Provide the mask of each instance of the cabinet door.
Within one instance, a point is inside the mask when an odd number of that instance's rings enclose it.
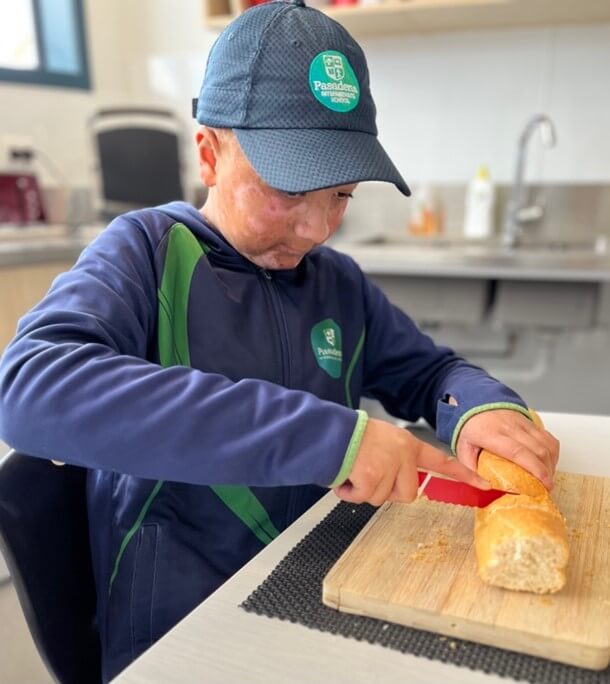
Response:
[[[19,318],[42,299],[56,276],[72,267],[72,262],[64,262],[32,264],[20,266],[0,267],[0,289],[2,304],[0,311],[0,354],[14,336]]]

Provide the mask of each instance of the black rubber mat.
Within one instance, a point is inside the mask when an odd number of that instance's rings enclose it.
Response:
[[[324,605],[321,599],[323,578],[377,509],[366,504],[353,506],[342,501],[316,527],[295,546],[264,581],[241,605],[246,611],[299,623],[311,628],[381,645],[406,653],[536,684],[610,684],[610,668],[599,672],[556,663],[542,658],[534,657],[402,626],[376,619],[342,613]]]

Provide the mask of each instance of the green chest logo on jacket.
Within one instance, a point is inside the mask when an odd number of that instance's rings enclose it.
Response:
[[[330,318],[319,322],[312,327],[310,337],[313,352],[319,366],[333,378],[337,379],[341,376],[342,364],[342,341],[341,330],[338,324]]]

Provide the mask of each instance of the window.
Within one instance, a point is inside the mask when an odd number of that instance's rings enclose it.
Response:
[[[85,42],[83,0],[3,0],[0,4],[0,81],[5,81],[89,89],[90,84]]]

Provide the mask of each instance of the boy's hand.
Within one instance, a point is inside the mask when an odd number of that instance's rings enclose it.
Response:
[[[409,503],[416,498],[418,487],[417,469],[420,468],[442,474],[484,489],[489,489],[489,484],[472,470],[456,459],[449,457],[441,451],[418,439],[406,430],[395,426],[385,421],[369,418],[349,479],[334,490],[339,498],[352,503],[366,502],[378,506],[387,501]]]
[[[461,430],[456,447],[457,457],[467,468],[476,469],[479,452],[484,449],[516,463],[540,480],[548,489],[552,489],[553,479],[559,456],[559,442],[554,436],[517,411],[501,409],[483,412],[468,419]]]

